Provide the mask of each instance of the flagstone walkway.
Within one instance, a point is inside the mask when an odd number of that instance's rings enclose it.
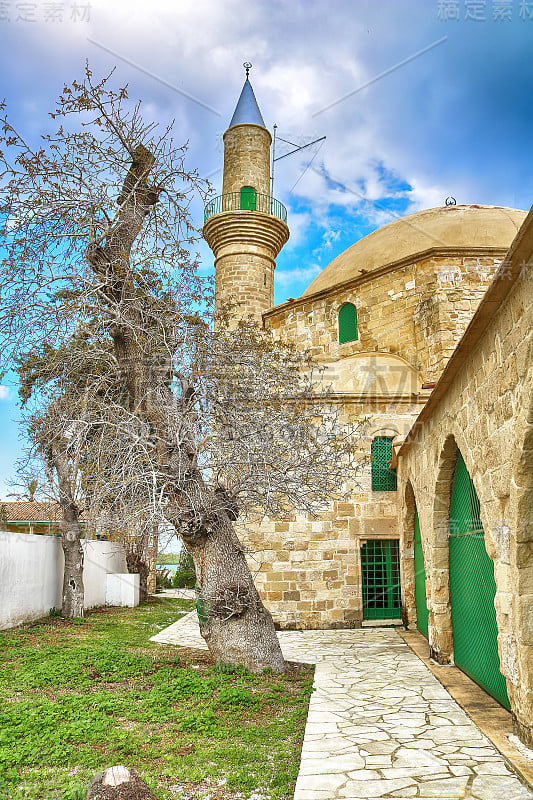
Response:
[[[533,800],[533,793],[510,771],[501,755],[394,630],[373,628],[360,630],[314,631],[283,631],[278,634],[285,659],[316,664],[315,689],[311,698],[294,800],[383,800],[391,798],[434,798],[448,800]],[[196,612],[192,612],[151,638],[155,642],[207,649],[198,629]]]

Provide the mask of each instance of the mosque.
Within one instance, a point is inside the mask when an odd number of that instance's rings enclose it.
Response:
[[[357,490],[345,502],[335,502],[316,520],[300,514],[265,522],[245,536],[262,566],[255,581],[279,628],[341,628],[402,624],[419,630],[428,640],[430,656],[440,664],[454,663],[513,713],[517,734],[533,748],[533,334],[533,212],[484,205],[452,205],[424,210],[396,220],[360,240],[336,257],[299,297],[274,306],[275,258],[289,237],[286,208],[270,194],[271,138],[247,77],[224,140],[223,192],[205,207],[204,236],[215,256],[217,304],[232,299],[243,318],[252,316],[276,337],[306,351],[326,369],[345,420],[369,419],[369,467]]]

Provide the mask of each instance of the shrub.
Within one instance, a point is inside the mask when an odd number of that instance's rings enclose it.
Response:
[[[172,579],[172,584],[173,588],[194,588],[196,584],[196,577],[193,559],[191,555],[186,550],[182,550],[179,559],[177,570]]]
[[[172,577],[168,569],[156,569],[156,592],[161,590],[173,588],[173,584]]]
[[[256,699],[252,693],[246,688],[238,686],[228,686],[221,689],[219,696],[220,702],[226,705],[233,706],[250,706],[256,704]]]

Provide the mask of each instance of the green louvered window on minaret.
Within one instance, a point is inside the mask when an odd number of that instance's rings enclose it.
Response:
[[[241,210],[256,210],[257,206],[257,194],[256,190],[252,187],[248,186],[243,186],[240,191],[240,206]]]
[[[339,342],[344,343],[358,340],[357,312],[356,307],[351,303],[345,303],[340,309],[338,314],[339,336]]]
[[[372,491],[397,491],[397,478],[396,471],[390,468],[389,464],[392,458],[392,437],[375,437],[371,444],[371,467]]]

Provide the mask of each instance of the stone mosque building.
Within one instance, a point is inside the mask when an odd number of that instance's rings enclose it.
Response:
[[[262,565],[255,582],[280,628],[342,628],[403,623],[427,636],[431,655],[438,663],[454,663],[512,711],[519,736],[533,747],[533,336],[533,212],[493,206],[455,205],[425,210],[396,220],[356,242],[321,271],[301,297],[273,306],[275,258],[289,236],[286,209],[270,195],[271,138],[247,78],[224,140],[223,193],[206,205],[204,235],[215,255],[217,302],[231,298],[244,318],[251,315],[276,337],[308,351],[326,369],[345,420],[369,417],[368,450],[371,462],[358,490],[344,502],[332,502],[329,510],[315,520],[299,514],[263,523],[246,541]]]

